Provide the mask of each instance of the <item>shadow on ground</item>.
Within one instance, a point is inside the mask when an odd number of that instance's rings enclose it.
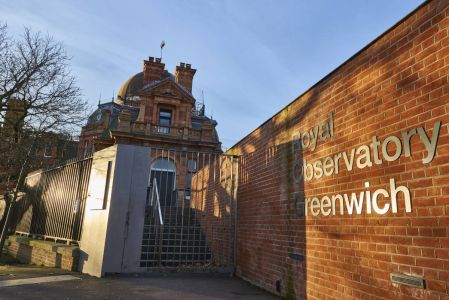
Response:
[[[186,273],[157,273],[129,276],[112,276],[100,279],[77,273],[64,271],[57,269],[21,264],[4,254],[0,260],[0,281],[68,274],[82,279],[80,280],[2,287],[0,293],[0,300],[19,299],[139,299],[180,299],[184,300],[243,299],[278,299],[278,298],[240,279],[223,274],[209,273],[200,274]]]
[[[13,258],[3,253],[0,259],[0,281],[7,280],[13,280],[17,279],[30,278],[56,275],[69,274],[71,273],[64,270],[53,268],[42,267],[34,265],[24,264],[19,262]],[[0,290],[0,299],[4,299],[3,294],[3,287],[1,292]]]

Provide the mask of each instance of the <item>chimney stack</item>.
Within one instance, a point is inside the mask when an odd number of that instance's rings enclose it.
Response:
[[[192,86],[193,78],[196,72],[196,69],[192,69],[190,64],[186,64],[182,62],[181,62],[179,66],[176,66],[175,74],[175,81],[179,84],[186,88],[191,94],[192,91]]]
[[[3,126],[0,126],[0,135],[3,135],[5,137],[9,137],[14,138],[17,143],[19,135],[22,130],[23,130],[24,122],[23,118],[25,113],[25,102],[16,98],[8,98],[7,104],[6,113],[5,113]]]
[[[149,59],[148,60],[144,60],[144,71],[143,69],[144,76],[143,83],[146,84],[156,80],[161,80],[165,66],[165,64],[161,63],[161,59],[159,58],[149,57]]]

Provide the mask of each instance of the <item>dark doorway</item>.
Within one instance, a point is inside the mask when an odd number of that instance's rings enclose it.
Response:
[[[157,187],[159,194],[160,203],[162,207],[167,206],[172,206],[176,205],[176,201],[175,178],[175,173],[170,171],[152,170],[150,176],[150,189],[153,188],[154,179],[156,179]]]

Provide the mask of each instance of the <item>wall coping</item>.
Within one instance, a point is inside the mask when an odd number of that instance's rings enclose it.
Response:
[[[38,240],[18,235],[13,235],[8,237],[8,242],[14,242],[25,245],[57,253],[65,256],[78,257],[79,255],[79,246],[68,245],[41,240]]]

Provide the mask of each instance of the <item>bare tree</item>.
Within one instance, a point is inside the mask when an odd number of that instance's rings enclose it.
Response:
[[[8,197],[3,197],[7,203],[3,223],[7,223],[7,217],[22,188],[26,174],[33,168],[39,165],[41,157],[36,156],[36,150],[42,147],[41,142],[45,135],[51,132],[56,134],[77,132],[81,124],[86,117],[87,103],[82,99],[80,90],[71,74],[68,63],[70,59],[61,43],[56,41],[51,37],[38,32],[32,32],[29,28],[25,28],[23,36],[19,38],[13,38],[8,35],[7,25],[0,22],[0,173],[0,182],[9,189]],[[0,242],[0,250],[5,236],[3,229]]]

